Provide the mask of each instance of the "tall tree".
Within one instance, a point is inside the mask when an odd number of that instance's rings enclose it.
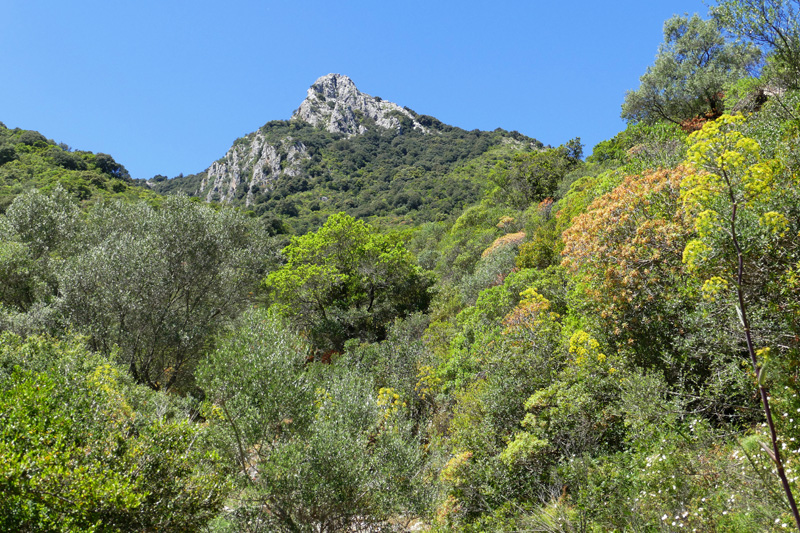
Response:
[[[742,38],[751,40],[769,50],[776,63],[777,74],[782,77],[787,85],[792,88],[800,87],[800,0],[720,0],[712,13],[722,26]]]
[[[239,313],[245,304],[248,293],[264,271],[264,254],[270,242],[249,219],[231,210],[216,211],[182,197],[171,197],[156,210],[144,203],[134,204],[115,203],[99,206],[90,213],[88,227],[82,236],[87,246],[84,252],[69,258],[59,276],[60,306],[66,318],[91,337],[92,347],[108,354],[118,345],[119,356],[137,381],[156,389],[169,389],[186,379],[216,328]]]
[[[344,213],[340,213],[330,217],[323,227],[316,232],[293,238],[291,244],[282,251],[288,260],[285,266],[271,274],[266,281],[281,311],[307,332],[318,349],[340,351],[348,338],[359,338],[371,340],[384,338],[386,325],[397,316],[426,308],[428,303],[427,282],[416,265],[414,259],[397,236],[381,234],[367,224]]]
[[[739,79],[747,74],[748,69],[754,66],[760,57],[760,53],[756,46],[726,41],[716,20],[703,20],[696,14],[691,17],[675,15],[664,23],[664,41],[660,46],[655,62],[640,79],[640,88],[626,94],[621,116],[628,121],[652,123],[662,121],[677,123],[706,113],[717,115],[724,111],[724,90],[726,85]]]

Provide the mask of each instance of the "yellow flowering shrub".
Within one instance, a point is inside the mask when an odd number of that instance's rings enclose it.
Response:
[[[425,400],[433,397],[441,384],[442,379],[436,375],[436,370],[430,365],[421,365],[418,370],[417,375],[417,382],[413,388],[420,399]]]
[[[722,115],[719,119],[705,124],[703,128],[690,135],[687,156],[689,173],[683,181],[680,193],[687,219],[695,228],[698,237],[687,243],[683,255],[683,261],[689,271],[702,271],[716,275],[705,282],[703,293],[706,299],[721,290],[720,280],[725,277],[732,281],[736,269],[731,267],[733,238],[751,243],[747,248],[758,246],[761,252],[767,252],[768,243],[787,237],[790,227],[789,218],[781,211],[786,207],[782,199],[788,189],[798,187],[797,178],[783,168],[779,161],[763,157],[761,147],[755,139],[746,136],[741,131],[747,120],[743,115]]]
[[[406,402],[402,400],[399,394],[392,388],[383,387],[379,389],[377,401],[377,404],[383,412],[384,419],[388,420],[399,415],[401,411],[407,407]]]

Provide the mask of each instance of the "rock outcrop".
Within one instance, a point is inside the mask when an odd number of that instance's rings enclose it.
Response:
[[[316,127],[323,128],[332,133],[355,134],[364,133],[367,129],[364,119],[369,119],[380,127],[388,129],[398,129],[402,127],[401,117],[409,118],[415,129],[426,130],[416,119],[414,115],[399,105],[360,92],[349,77],[339,74],[328,74],[317,79],[308,90],[306,98],[291,117],[296,120],[302,120]]]
[[[223,158],[211,164],[194,194],[207,200],[228,203],[243,200],[246,206],[252,205],[254,192],[272,189],[275,181],[282,177],[295,177],[301,173],[302,162],[310,157],[305,145],[289,136],[279,139],[268,135],[263,128],[236,141]],[[299,120],[332,133],[355,135],[363,133],[373,126],[401,131],[405,125],[427,133],[426,128],[417,121],[415,115],[398,105],[360,92],[349,77],[339,74],[329,74],[319,78],[308,90],[306,98],[292,116],[292,120]]]
[[[198,196],[205,197],[207,202],[216,201],[222,203],[229,203],[235,198],[245,195],[245,205],[250,206],[254,191],[272,189],[272,183],[282,176],[296,176],[299,172],[299,165],[302,160],[308,157],[306,148],[301,142],[296,142],[290,137],[284,138],[278,143],[268,142],[263,131],[259,131],[244,138],[246,142],[237,142],[222,159],[215,162],[208,168],[197,192]]]

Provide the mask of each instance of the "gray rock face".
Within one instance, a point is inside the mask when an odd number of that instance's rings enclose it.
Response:
[[[263,131],[259,130],[237,141],[223,158],[213,163],[206,171],[206,175],[195,194],[211,202],[229,203],[238,198],[243,198],[246,206],[253,204],[253,197],[257,191],[274,189],[274,182],[282,177],[294,177],[300,175],[301,163],[310,157],[305,146],[288,136],[276,142],[274,136],[268,142]],[[363,122],[370,123],[370,119],[379,127],[399,130],[402,126],[401,118],[408,117],[416,130],[427,131],[412,114],[398,105],[360,92],[349,77],[338,74],[329,74],[319,78],[308,90],[306,98],[292,116],[292,120],[300,120],[333,133],[352,135],[364,133],[367,129]]]
[[[427,130],[416,121],[413,115],[399,105],[373,97],[359,91],[349,77],[339,74],[329,74],[319,78],[308,90],[306,98],[292,115],[293,119],[305,121],[316,127],[321,127],[332,133],[355,134],[363,133],[368,129],[362,122],[363,118],[373,119],[375,124],[386,129],[398,129],[402,126],[399,115],[410,118],[414,128],[423,131]]]
[[[252,202],[253,192],[258,189],[271,189],[273,182],[282,176],[296,176],[299,172],[299,162],[308,157],[305,146],[289,137],[282,139],[279,144],[268,144],[262,130],[248,136],[249,142],[236,143],[221,160],[215,162],[207,169],[205,178],[201,182],[198,195],[204,195],[207,202],[216,201],[222,203],[230,203],[236,196],[238,190],[241,194],[246,190],[245,205],[249,206]]]

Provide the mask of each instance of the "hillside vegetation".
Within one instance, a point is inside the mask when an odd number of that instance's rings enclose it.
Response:
[[[0,122],[0,211],[4,211],[18,194],[32,189],[49,190],[59,185],[80,201],[112,197],[131,199],[151,199],[155,196],[136,186],[124,166],[118,163],[108,154],[72,150],[69,146],[49,140],[37,131],[8,128]]]
[[[23,531],[526,531],[800,531],[796,500],[800,483],[800,27],[797,1],[720,0],[707,18],[679,15],[667,21],[657,59],[622,103],[627,129],[597,145],[585,160],[579,140],[549,148],[504,132],[463,132],[412,114],[431,131],[370,127],[350,137],[294,120],[269,123],[261,133],[302,143],[307,155],[295,176],[280,175],[264,190],[243,189],[237,200],[169,194],[153,200],[69,187],[99,156],[64,153],[85,162],[87,168],[34,171],[0,217],[0,529]],[[22,130],[4,130],[15,156],[0,163],[0,177],[53,162],[53,143],[21,144]],[[149,181],[156,191],[197,193],[204,178]],[[258,131],[240,142],[256,143]]]
[[[304,123],[274,120],[261,128],[276,144],[287,138],[306,147],[310,156],[298,170],[298,175],[279,180],[272,189],[257,186],[249,188],[241,181],[231,204],[244,205],[247,194],[252,195],[247,208],[259,216],[282,221],[288,231],[299,233],[318,228],[332,213],[345,212],[359,218],[391,223],[414,223],[449,218],[477,200],[486,187],[486,170],[510,152],[541,147],[541,143],[520,135],[517,142],[505,132],[466,131],[450,127],[436,135],[427,135],[412,129],[401,135],[396,131],[375,127],[363,134],[351,136],[327,132]],[[190,195],[197,195],[203,174],[152,182],[152,190],[163,193],[183,192]],[[249,149],[248,137],[236,141],[237,145]]]
[[[365,106],[397,106],[359,92],[350,79],[338,74],[321,77],[316,84],[324,84],[334,78],[339,82],[326,88],[335,95],[322,103],[321,93],[314,93],[303,103],[310,106],[311,117],[302,118],[297,111],[290,121],[270,121],[257,131],[236,140],[227,154],[202,173],[170,179],[160,175],[147,183],[154,191],[165,193],[181,192],[208,201],[243,207],[282,231],[299,234],[318,229],[330,215],[340,212],[381,225],[417,225],[425,221],[446,220],[478,200],[491,185],[487,179],[493,166],[513,153],[538,151],[543,143],[515,132],[464,130],[444,124],[432,117],[418,114],[407,108],[387,112],[377,111],[374,118],[357,109],[350,112],[351,98],[363,99]],[[350,113],[349,122],[324,129],[320,122],[333,120],[324,113],[346,107]]]

